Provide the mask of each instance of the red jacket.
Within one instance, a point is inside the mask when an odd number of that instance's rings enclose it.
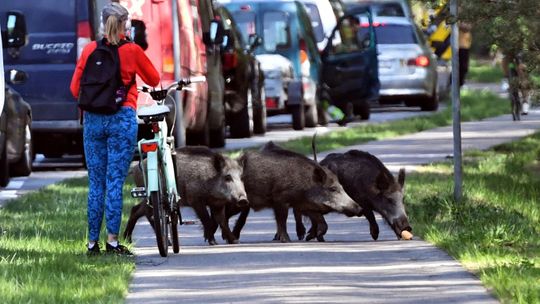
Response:
[[[134,43],[128,43],[121,46],[118,50],[119,52],[121,77],[124,84],[128,85],[136,74],[148,85],[154,87],[158,85],[161,77],[140,46]],[[78,98],[81,77],[89,55],[94,51],[97,46],[97,42],[94,41],[85,46],[81,56],[78,61],[73,75],[70,87],[72,95],[76,98]],[[132,85],[127,95],[127,99],[123,105],[137,109],[137,98],[138,94],[136,85]]]

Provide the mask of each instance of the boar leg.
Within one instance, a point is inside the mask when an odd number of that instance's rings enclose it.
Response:
[[[199,202],[197,202],[192,205],[194,210],[198,217],[200,219],[204,229],[204,238],[208,241],[209,245],[217,245],[217,243],[212,232],[212,228],[211,228],[214,221],[211,219],[209,215],[205,205]]]
[[[308,232],[308,236],[306,237],[306,241],[310,241],[311,239],[316,238],[319,242],[323,242],[325,241],[324,236],[328,230],[328,226],[322,214],[313,212],[308,212],[310,213],[306,213],[310,219],[312,223],[312,225]]]
[[[214,219],[214,223],[216,222],[218,223],[220,227],[222,232],[222,236],[226,239],[229,244],[238,244],[238,241],[230,230],[228,222],[228,218],[225,215],[225,207],[223,206],[215,206],[211,207],[212,218]]]
[[[373,211],[370,209],[365,209],[364,211],[364,215],[365,215],[369,223],[370,227],[370,233],[374,241],[378,239],[379,232],[379,228],[374,215]]]
[[[288,209],[286,206],[277,204],[273,208],[276,222],[277,226],[277,233],[274,239],[274,240],[284,242],[289,242],[291,241],[287,232],[286,222],[287,222],[288,213]]]
[[[132,207],[131,211],[130,216],[123,234],[125,241],[131,243],[132,241],[132,234],[135,226],[137,222],[141,217],[146,216],[153,229],[154,226],[153,220],[151,217],[151,211],[147,204],[146,205],[146,200],[142,200],[140,203]]]
[[[302,213],[295,208],[293,208],[293,212],[295,220],[296,226],[296,231],[298,239],[299,240],[303,240],[305,236],[306,232],[306,229],[303,223],[302,218]]]
[[[240,233],[242,229],[245,224],[248,214],[249,216],[250,208],[248,207],[241,209],[240,214],[235,224],[233,231],[234,236],[238,239],[240,238]]]

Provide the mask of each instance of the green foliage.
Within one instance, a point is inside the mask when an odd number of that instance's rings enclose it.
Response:
[[[112,303],[121,302],[127,293],[128,283],[135,266],[132,258],[104,255],[96,257],[87,257],[85,248],[87,227],[86,206],[88,189],[86,179],[75,179],[49,186],[37,192],[28,194],[0,209],[0,292],[3,303]],[[129,214],[127,208],[135,202],[129,197],[124,209],[124,215]],[[128,185],[126,185],[124,198],[128,196]],[[106,236],[105,229],[100,235]],[[104,238],[101,243],[104,248]]]
[[[520,141],[499,146],[490,151],[485,152],[477,151],[466,154],[464,166],[464,200],[456,204],[452,198],[452,168],[450,163],[424,167],[419,173],[411,173],[407,178],[407,190],[406,199],[407,211],[415,233],[442,248],[470,269],[478,274],[483,282],[494,291],[503,302],[520,303],[536,303],[540,302],[540,220],[540,205],[537,200],[540,195],[539,179],[540,175],[540,133]]]
[[[503,77],[503,72],[500,66],[492,66],[488,64],[481,64],[475,60],[471,60],[469,70],[467,74],[467,79],[474,82],[483,83],[491,83],[500,82]]]

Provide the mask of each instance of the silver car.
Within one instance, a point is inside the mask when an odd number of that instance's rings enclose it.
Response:
[[[404,101],[407,106],[420,106],[423,111],[436,111],[438,106],[437,59],[428,45],[423,34],[415,24],[410,19],[402,17],[376,17],[374,21],[378,53],[380,89],[380,103],[391,103]]]

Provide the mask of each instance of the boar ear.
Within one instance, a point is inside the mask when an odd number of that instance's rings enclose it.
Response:
[[[376,188],[377,188],[381,191],[383,191],[389,188],[390,184],[389,185],[388,179],[382,171],[380,171],[376,179]]]
[[[318,183],[320,183],[324,184],[327,178],[327,174],[326,173],[320,166],[316,166],[314,170],[313,180]]]
[[[402,188],[404,187],[405,177],[405,170],[406,169],[402,168],[399,170],[398,177],[398,182],[401,186]]]
[[[215,170],[219,173],[223,171],[222,170],[225,165],[225,160],[223,156],[221,154],[217,153],[214,156],[213,162]]]

